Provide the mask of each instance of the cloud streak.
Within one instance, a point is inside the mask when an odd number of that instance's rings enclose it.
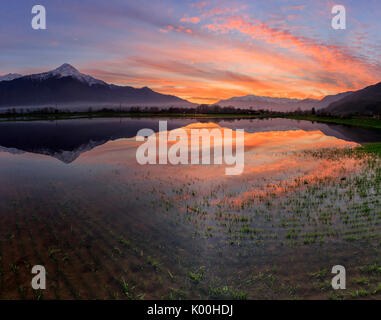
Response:
[[[380,51],[381,45],[379,32],[381,24],[376,12],[381,12],[381,4],[372,2],[372,13],[366,16],[358,14],[363,8],[358,4],[347,4],[350,17],[350,30],[338,33],[330,29],[330,1],[320,3],[310,0],[301,3],[281,0],[260,3],[246,0],[216,0],[188,2],[165,0],[159,2],[144,0],[140,2],[112,0],[106,3],[100,0],[78,2],[73,0],[67,0],[64,4],[50,5],[50,13],[55,19],[47,33],[38,34],[19,28],[10,34],[0,36],[2,49],[0,55],[2,73],[15,72],[25,73],[39,68],[46,70],[66,62],[72,63],[83,71],[111,83],[136,86],[148,86],[162,93],[175,94],[194,102],[209,103],[239,95],[252,94],[294,98],[320,98],[326,95],[360,88],[381,81]],[[16,13],[21,10],[23,0],[13,4]],[[5,16],[2,23],[12,17]]]

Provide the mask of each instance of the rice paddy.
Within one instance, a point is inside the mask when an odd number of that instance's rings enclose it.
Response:
[[[136,164],[135,155],[137,144],[132,138],[111,141],[81,154],[77,160],[68,165],[51,157],[32,153],[12,154],[0,151],[0,299],[292,299],[372,299],[381,297],[381,184],[381,159],[376,152],[367,152],[356,143],[330,137],[316,131],[288,130],[281,133],[272,131],[250,133],[246,141],[244,174],[237,176],[225,176],[223,166],[180,165],[142,166]],[[38,264],[45,266],[47,273],[47,289],[35,291],[31,287],[31,267]],[[338,264],[345,266],[347,273],[347,290],[333,290],[331,286],[331,267]]]

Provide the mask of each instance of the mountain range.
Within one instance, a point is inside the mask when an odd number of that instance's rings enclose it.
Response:
[[[9,74],[0,78],[0,107],[49,107],[62,108],[69,107],[73,108],[90,107],[118,107],[141,106],[152,106],[165,107],[169,106],[184,107],[190,107],[194,106],[192,103],[172,95],[165,95],[156,92],[147,87],[139,88],[109,84],[103,81],[81,73],[75,68],[69,64],[65,63],[56,69],[48,72],[23,76],[16,74]]]
[[[339,116],[358,115],[377,116],[381,116],[381,82],[357,91],[350,91],[341,93],[334,95],[329,95],[320,100],[308,99],[301,100],[297,99],[275,98],[251,95],[240,97],[235,97],[225,100],[220,100],[217,104],[224,107],[231,106],[235,107],[248,108],[255,110],[265,109],[275,111],[286,112],[291,111],[301,110],[301,111],[314,109],[319,112]]]
[[[139,88],[128,86],[119,86],[102,81],[80,72],[69,64],[65,63],[56,69],[43,73],[28,75],[13,73],[0,77],[0,108],[27,107],[52,107],[60,109],[69,108],[73,109],[88,108],[109,108],[138,106],[143,107],[156,107],[165,108],[170,107],[191,108],[197,106],[188,101],[172,95],[165,95],[154,91],[147,87]],[[256,110],[264,109],[281,112],[297,111],[298,110],[305,111],[313,108],[317,111],[337,115],[348,115],[352,114],[367,115],[381,115],[381,83],[360,90],[345,92],[334,95],[329,95],[320,100],[312,99],[300,99],[278,98],[250,95],[221,100],[216,104],[222,107],[232,107]]]
[[[311,110],[313,107],[316,110],[321,110],[327,107],[332,103],[341,99],[351,94],[353,92],[345,92],[335,95],[331,95],[327,96],[320,100],[312,99],[299,99],[277,98],[266,97],[264,96],[249,95],[241,97],[235,97],[225,100],[220,100],[217,104],[223,107],[233,106],[243,108],[249,108],[253,110],[270,110],[280,112],[290,112],[298,110],[304,111],[307,110]]]

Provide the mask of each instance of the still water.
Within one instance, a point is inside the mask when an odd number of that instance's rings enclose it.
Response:
[[[360,214],[365,201],[370,212],[378,212],[380,205],[376,201],[379,190],[372,174],[375,166],[368,167],[361,158],[353,157],[345,151],[365,142],[381,141],[381,131],[284,119],[254,120],[237,120],[207,119],[222,128],[245,129],[245,171],[239,176],[226,176],[223,165],[174,165],[139,166],[134,155],[139,144],[133,138],[142,127],[158,130],[158,119],[132,119],[122,118],[0,123],[0,268],[0,298],[16,299],[41,297],[30,288],[30,266],[42,264],[48,271],[47,289],[41,294],[44,299],[143,299],[159,298],[175,299],[327,297],[332,292],[315,289],[324,284],[324,279],[310,277],[313,273],[330,268],[338,259],[355,271],[359,262],[366,264],[376,249],[378,234],[364,244],[364,237],[374,232],[379,216],[374,214],[370,220]],[[201,121],[186,119],[159,119],[168,121],[168,131]],[[369,192],[364,196],[357,178],[365,173]],[[350,235],[355,241],[346,241]]]

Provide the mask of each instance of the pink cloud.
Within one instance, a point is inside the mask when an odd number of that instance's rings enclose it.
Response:
[[[167,33],[169,31],[175,31],[181,33],[193,34],[193,33],[192,29],[186,27],[181,25],[179,26],[167,25],[164,30],[163,28],[159,29],[162,33]]]
[[[180,22],[187,23],[191,23],[196,24],[200,22],[200,19],[197,17],[188,17],[186,16],[182,18],[181,17]]]
[[[373,83],[377,82],[379,75],[373,67],[364,57],[358,57],[352,53],[349,47],[327,44],[318,40],[304,36],[293,34],[290,30],[281,28],[273,28],[258,20],[250,19],[246,16],[238,15],[219,19],[220,22],[212,24],[206,26],[209,30],[225,34],[233,30],[238,31],[254,39],[259,40],[271,45],[275,48],[279,48],[294,52],[300,55],[300,59],[312,59],[317,67],[315,68],[326,72],[335,73],[337,78],[341,76],[352,79],[352,83],[358,85],[361,83]],[[354,66],[356,66],[356,74],[353,73]]]
[[[156,25],[154,38],[138,44],[118,42],[119,46],[125,46],[127,55],[118,61],[111,61],[110,65],[101,62],[97,64],[97,68],[102,68],[105,72],[101,78],[113,83],[138,86],[148,86],[161,93],[172,94],[197,102],[211,102],[236,96],[253,94],[277,97],[300,98],[321,98],[326,95],[357,89],[379,82],[381,71],[366,55],[361,55],[353,45],[353,40],[345,46],[318,39],[311,30],[303,26],[293,25],[288,22],[298,17],[294,14],[284,14],[282,23],[272,25],[269,20],[263,21],[251,18],[245,14],[239,14],[240,7],[231,8],[221,7],[211,8],[204,5],[198,17],[191,17],[185,14],[178,17],[182,24],[166,20],[167,26],[160,25],[158,34]],[[363,33],[353,37],[360,47],[364,37]],[[192,29],[188,28],[187,23],[193,23]],[[208,24],[201,24],[200,21],[207,21]]]
[[[289,7],[292,9],[297,10],[303,10],[305,7],[305,5],[294,5]]]
[[[193,3],[192,2],[191,7],[198,8],[196,9],[201,9],[207,5],[208,3],[205,1],[200,1],[202,2]]]

